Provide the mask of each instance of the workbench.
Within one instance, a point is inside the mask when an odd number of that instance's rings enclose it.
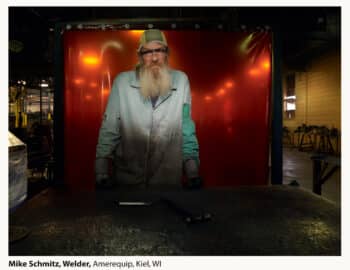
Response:
[[[307,255],[341,255],[340,207],[324,198],[301,188],[283,185],[274,186],[245,186],[226,188],[206,188],[195,191],[160,189],[112,190],[99,190],[95,192],[71,192],[57,188],[49,188],[26,202],[10,215],[10,226],[25,226],[30,232],[25,238],[9,244],[9,255],[107,255],[111,256],[138,255]],[[211,220],[190,224],[185,221],[183,216],[163,202],[158,200],[160,197],[169,199],[181,208],[194,213],[211,213]],[[116,201],[126,201],[151,202],[151,205],[137,206],[117,206]]]

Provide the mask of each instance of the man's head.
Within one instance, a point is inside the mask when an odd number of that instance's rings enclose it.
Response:
[[[140,44],[138,50],[139,59],[140,65],[139,76],[140,80],[141,94],[147,98],[161,95],[165,95],[170,89],[171,83],[171,79],[168,67],[167,56],[168,58],[168,48],[166,39],[164,34],[159,30],[155,29],[145,30],[140,39]]]
[[[138,51],[140,63],[147,67],[157,63],[161,65],[167,63],[168,49],[167,41],[165,37],[164,33],[157,29],[150,29],[144,31],[140,39]]]

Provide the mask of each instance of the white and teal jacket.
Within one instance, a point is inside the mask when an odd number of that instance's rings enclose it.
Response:
[[[144,99],[139,90],[140,85],[135,71],[121,72],[114,81],[100,130],[96,152],[96,165],[109,158],[114,161],[114,176],[118,184],[180,185],[183,171],[183,165],[185,161],[190,159],[195,160],[199,165],[199,150],[195,130],[195,125],[191,117],[191,98],[189,81],[187,75],[181,71],[171,70],[172,83],[170,92],[165,96],[160,96],[153,107],[150,99]]]

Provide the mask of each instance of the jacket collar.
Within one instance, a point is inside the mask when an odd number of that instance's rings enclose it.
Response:
[[[139,80],[136,75],[136,71],[134,71],[130,83],[131,87],[138,88],[140,88],[140,84]],[[170,70],[171,79],[172,81],[171,86],[171,90],[177,90],[177,87],[175,83],[175,74],[173,70]]]

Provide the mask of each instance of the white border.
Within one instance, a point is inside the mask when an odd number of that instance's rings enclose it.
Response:
[[[144,1],[136,1],[132,0],[124,1],[107,0],[101,1],[91,1],[87,0],[75,1],[67,0],[53,1],[47,0],[43,1],[20,0],[22,1],[6,1],[1,1],[0,17],[1,23],[1,59],[3,60],[0,84],[0,99],[2,103],[0,107],[0,139],[1,153],[0,157],[2,186],[1,191],[1,204],[2,226],[2,230],[1,253],[2,257],[1,266],[8,270],[8,259],[13,257],[7,257],[7,225],[8,217],[7,182],[8,177],[7,170],[8,162],[4,153],[7,153],[7,110],[8,68],[5,59],[8,59],[8,6],[342,6],[342,104],[342,161],[345,166],[342,167],[342,257],[336,257],[235,257],[160,257],[166,264],[160,269],[179,269],[179,267],[186,267],[186,269],[195,269],[199,267],[203,269],[244,269],[248,267],[252,269],[321,269],[345,269],[348,262],[349,250],[348,245],[350,224],[349,223],[349,171],[349,160],[348,149],[350,137],[347,118],[349,105],[349,93],[350,89],[348,72],[349,50],[350,46],[348,36],[345,30],[350,24],[349,4],[345,1],[306,1],[302,0],[288,1],[233,1],[225,0],[190,2],[185,0],[169,1],[154,0]],[[74,257],[75,259],[94,260],[96,257]],[[106,260],[115,260],[117,257],[102,257]],[[26,260],[37,257],[22,257]],[[66,257],[54,257],[63,259]]]

